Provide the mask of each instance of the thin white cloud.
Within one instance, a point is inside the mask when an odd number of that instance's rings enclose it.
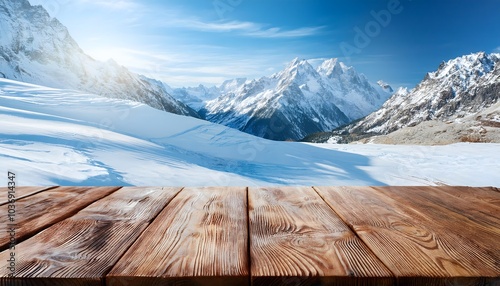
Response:
[[[500,53],[500,46],[496,48],[493,50],[493,52],[498,53]]]
[[[284,29],[274,27],[274,28],[265,29],[256,31],[248,32],[247,35],[258,37],[267,38],[295,38],[312,36],[317,34],[325,27],[321,26],[319,27],[307,27],[290,30],[282,30]]]
[[[171,26],[203,32],[234,32],[246,36],[262,38],[297,38],[311,36],[318,34],[324,27],[323,26],[315,27],[305,27],[288,30],[277,27],[267,27],[263,24],[251,22],[241,21],[211,22],[205,22],[198,19],[170,19],[161,24],[165,26]]]
[[[210,23],[204,22],[197,20],[192,19],[190,20],[178,20],[173,23],[178,26],[184,28],[200,31],[220,32],[243,31],[250,31],[257,30],[260,28],[257,24],[249,22],[232,21],[228,22],[220,23]]]

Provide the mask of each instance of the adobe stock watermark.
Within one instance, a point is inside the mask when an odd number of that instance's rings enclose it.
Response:
[[[214,0],[212,3],[213,7],[220,19],[223,19],[227,13],[231,13],[232,12],[240,5],[245,1],[243,0]]]
[[[11,171],[7,171],[7,177],[8,181],[7,192],[8,207],[6,217],[7,215],[7,232],[9,235],[9,245],[8,251],[10,255],[7,263],[8,277],[11,278],[15,277],[16,273],[16,263],[17,259],[16,254],[16,231],[17,227],[16,220],[16,174]]]
[[[371,43],[373,38],[379,36],[384,28],[388,27],[392,20],[394,15],[397,15],[403,12],[404,8],[400,0],[389,0],[386,9],[383,9],[377,12],[373,10],[369,13],[373,19],[369,21],[361,28],[355,25],[354,30],[355,34],[352,43],[346,42],[342,42],[339,47],[345,58],[345,62],[349,62],[352,55],[361,53],[364,48],[368,47]]]

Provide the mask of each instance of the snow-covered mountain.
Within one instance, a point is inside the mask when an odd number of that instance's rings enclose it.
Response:
[[[283,70],[269,77],[263,77],[257,80],[236,79],[224,82],[220,87],[207,88],[202,86],[192,89],[180,89],[173,91],[174,95],[195,109],[209,121],[232,127],[251,134],[270,139],[279,140],[298,140],[310,133],[329,130],[362,117],[378,109],[391,94],[392,88],[381,81],[382,86],[370,84],[364,75],[360,75],[351,67],[347,67],[336,59],[330,59],[323,62],[316,70],[305,60],[300,60],[296,58]]]
[[[18,175],[18,185],[65,185],[98,186],[106,185],[205,186],[336,185],[424,185],[451,184],[481,186],[500,186],[498,144],[459,144],[433,147],[405,146],[308,144],[295,142],[275,142],[240,132],[231,128],[190,117],[167,113],[136,102],[107,98],[77,91],[48,88],[0,78],[0,173],[15,171]],[[151,124],[151,122],[163,122],[166,124]]]
[[[99,62],[86,55],[70,35],[67,29],[56,19],[51,18],[45,9],[41,6],[31,6],[28,0],[0,0],[0,77],[53,87],[74,89],[109,97],[127,99],[144,103],[161,110],[184,115],[198,116],[196,112],[170,95],[167,91],[165,86],[160,82],[132,73],[112,60],[105,62]]]
[[[448,121],[477,113],[496,103],[500,96],[500,54],[487,54],[483,52],[479,52],[443,62],[435,72],[428,73],[422,82],[410,91],[403,89],[398,90],[379,110],[371,114],[362,120],[343,129],[352,134],[372,133],[377,134],[386,134],[408,126],[414,126],[422,122],[430,120]]]

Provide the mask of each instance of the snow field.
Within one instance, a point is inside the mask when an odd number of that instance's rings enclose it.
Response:
[[[500,186],[500,161],[499,144],[458,144],[438,147],[379,145],[343,145],[278,142],[266,140],[219,125],[196,119],[172,114],[157,110],[145,105],[123,100],[105,98],[69,90],[60,90],[0,79],[0,157],[2,172],[16,171],[19,185],[93,185],[192,186],[339,185],[431,185],[440,184],[482,186]]]

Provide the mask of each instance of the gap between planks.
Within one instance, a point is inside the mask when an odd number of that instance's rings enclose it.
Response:
[[[162,210],[158,216],[147,228],[106,276],[106,284],[111,285],[162,285],[178,285],[175,283],[183,283],[199,285],[206,285],[212,283],[224,283],[224,285],[246,285],[249,281],[248,263],[247,226],[247,215],[246,188],[186,188]]]
[[[23,271],[18,273],[19,275],[14,282],[3,277],[0,285],[28,285],[32,282],[36,285],[77,285],[82,283],[86,285],[101,285],[105,279],[105,275],[119,260],[128,248],[151,222],[165,207],[170,202],[172,197],[180,192],[181,188],[142,188],[124,187],[107,196],[97,200],[72,216],[45,229],[25,242],[18,245],[22,248],[26,245],[38,245],[38,247],[29,247],[20,253],[18,268]],[[3,257],[9,253],[2,252],[0,257]],[[105,253],[104,257],[99,257],[100,253]],[[61,240],[60,236],[66,237]],[[71,278],[67,280],[62,277]]]
[[[156,220],[160,214],[170,203],[173,200],[185,189],[185,187],[181,187],[179,191],[177,191],[173,197],[171,197],[161,210],[156,213],[147,223],[147,225],[130,244],[121,254],[117,260],[115,264],[106,271],[104,273],[102,277],[102,283],[104,286],[108,285],[106,283],[106,278],[113,268],[124,256],[137,241],[143,234],[152,222]]]
[[[413,283],[417,280],[421,283],[430,283],[434,285],[446,285],[459,277],[465,283],[472,285],[489,285],[488,283],[498,281],[500,270],[493,262],[499,256],[498,247],[495,255],[495,242],[487,237],[478,237],[475,243],[462,245],[465,239],[449,227],[451,222],[443,212],[446,206],[457,213],[449,218],[465,217],[472,212],[467,209],[467,204],[460,210],[452,204],[453,198],[456,202],[465,200],[450,195],[443,192],[443,197],[447,197],[450,203],[446,204],[441,196],[437,196],[444,205],[439,205],[438,201],[431,201],[432,194],[444,187],[325,187],[318,187],[318,192],[324,194],[326,200],[338,213],[358,234],[363,240],[391,270],[401,283]],[[485,243],[482,248],[474,250],[471,245]],[[482,227],[472,220],[469,224],[473,227]],[[498,234],[498,223],[490,233],[495,236],[495,227]],[[487,247],[488,243],[493,248],[492,252]],[[488,265],[480,263],[489,261]],[[475,212],[488,220],[484,215]],[[471,233],[469,229],[463,229]],[[436,247],[432,247],[434,242]]]
[[[248,284],[249,286],[253,286],[252,277],[252,261],[250,253],[251,253],[251,246],[250,219],[250,214],[249,216],[250,211],[249,192],[249,187],[246,187],[246,200],[247,212],[246,210],[247,216],[247,255],[248,263],[247,261],[248,267]]]
[[[105,197],[120,189],[122,187],[58,187],[54,188],[50,188],[24,198],[16,200],[16,243],[18,244],[30,238],[40,232],[61,221],[72,216],[81,210],[87,207],[96,201]],[[0,252],[9,248],[9,238],[7,232],[0,233]],[[41,209],[43,203],[51,204],[56,208],[56,212],[48,212],[44,209]],[[0,216],[0,228],[7,227],[9,222],[7,216]],[[0,210],[6,209],[8,205],[1,205]],[[39,209],[33,210],[28,208],[32,206]],[[71,201],[76,198],[78,201]],[[62,205],[73,202],[69,205]],[[83,197],[78,197],[79,193]],[[33,198],[37,198],[33,203]]]
[[[28,187],[17,187],[15,188],[16,192],[15,195],[16,193],[15,201],[20,200],[31,196],[39,193],[57,188],[59,186],[39,187],[30,187],[26,186]],[[3,187],[1,188],[0,189],[0,193],[5,193],[9,192],[7,187]],[[10,203],[9,202],[8,200],[3,200],[1,201],[0,202],[0,206]],[[17,193],[22,193],[24,194],[18,196]]]
[[[312,186],[312,188],[328,207],[339,217],[352,232],[364,245],[366,245],[367,249],[388,269],[395,278],[396,276],[385,262],[378,257],[371,247],[363,238],[359,236],[358,232],[349,221],[348,221],[335,210],[332,205],[328,203],[324,196],[322,195],[317,186]]]

